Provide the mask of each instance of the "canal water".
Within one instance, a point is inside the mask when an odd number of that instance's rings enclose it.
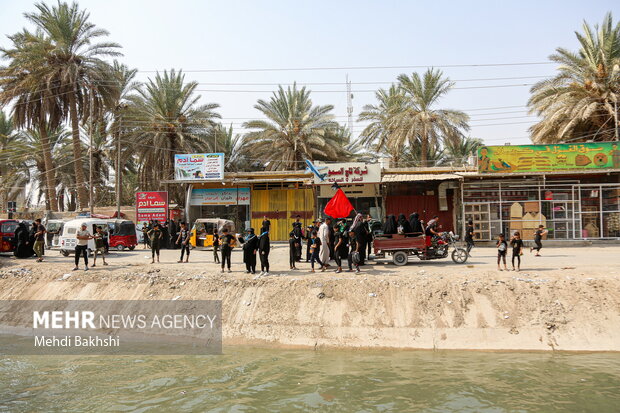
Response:
[[[117,411],[121,412],[190,411],[240,412],[259,411],[398,412],[620,412],[620,353],[575,354],[502,352],[422,351],[289,350],[228,347],[222,356],[148,357],[60,356],[56,357],[0,355],[0,411]]]

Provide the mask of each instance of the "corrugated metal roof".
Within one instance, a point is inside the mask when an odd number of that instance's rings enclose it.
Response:
[[[464,178],[462,176],[455,174],[441,173],[443,174],[385,174],[382,178],[382,183],[393,182],[400,182],[423,181],[451,180],[461,180]]]

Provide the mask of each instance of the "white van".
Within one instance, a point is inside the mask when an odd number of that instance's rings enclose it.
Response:
[[[63,229],[59,242],[60,252],[65,256],[67,256],[75,251],[75,248],[77,244],[77,240],[76,235],[77,231],[81,229],[81,224],[86,224],[87,230],[92,234],[96,233],[96,226],[102,226],[103,230],[108,230],[108,220],[93,218],[78,218],[65,223]],[[95,250],[95,244],[93,239],[88,240],[88,248],[89,252]]]

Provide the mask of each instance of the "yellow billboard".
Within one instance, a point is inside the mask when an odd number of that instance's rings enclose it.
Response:
[[[510,173],[582,170],[603,169],[620,169],[620,155],[619,142],[590,142],[588,143],[544,145],[521,145],[485,146],[478,148],[478,173]]]

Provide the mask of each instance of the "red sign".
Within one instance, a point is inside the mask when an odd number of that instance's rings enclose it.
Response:
[[[160,192],[151,191],[153,192],[136,192],[136,223],[148,222],[152,220],[156,220],[160,222],[165,222],[168,218],[168,193],[164,191]]]

